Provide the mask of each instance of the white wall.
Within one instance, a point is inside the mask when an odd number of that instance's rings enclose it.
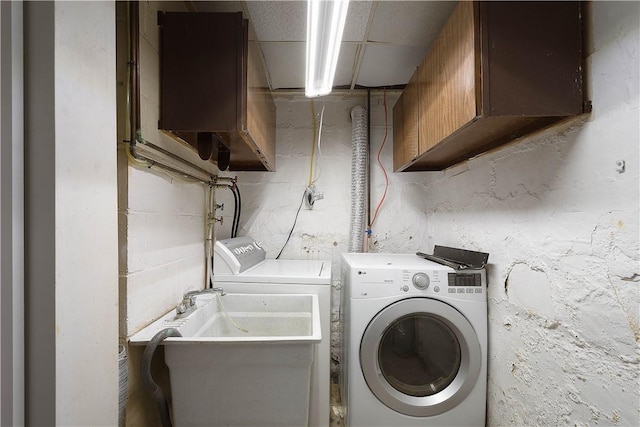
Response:
[[[638,341],[638,143],[638,24],[640,15],[637,2],[595,2],[590,5],[590,39],[587,64],[589,97],[595,106],[592,114],[536,134],[443,172],[390,174],[390,187],[369,245],[371,251],[390,252],[431,251],[436,243],[490,252],[489,303],[490,345],[488,413],[489,425],[556,424],[639,424]],[[204,190],[197,185],[178,183],[165,176],[128,167],[128,206],[120,209],[120,219],[131,245],[126,245],[128,269],[121,273],[127,295],[126,336],[179,302],[176,297],[203,277],[203,265],[197,262]],[[308,179],[312,134],[310,102],[301,96],[277,96],[277,172],[224,173],[238,176],[243,202],[239,235],[249,234],[263,242],[269,257],[275,257],[286,240]],[[317,188],[325,194],[312,211],[302,208],[293,236],[281,257],[332,259],[334,282],[334,321],[337,317],[340,254],[346,250],[349,222],[351,121],[348,114],[354,105],[367,103],[365,94],[347,96],[335,95],[315,101],[317,114],[325,102],[325,124],[322,135],[323,166]],[[143,38],[143,132],[151,142],[163,142],[155,127],[157,77],[151,68],[145,72],[145,60],[157,61],[157,41],[151,29]],[[372,211],[382,194],[383,179],[375,158],[385,133],[383,95],[376,91],[371,98],[372,130],[371,137]],[[387,171],[391,171],[391,116],[397,93],[387,93],[387,141],[381,157]],[[234,202],[229,191],[220,190],[216,197],[225,204],[225,223],[218,231],[218,238],[228,237]],[[155,5],[150,2],[141,18],[153,28]],[[626,171],[617,172],[616,160],[625,160]],[[339,359],[336,334],[332,358]],[[152,82],[148,93],[144,82]]]
[[[56,184],[55,197],[56,241],[56,425],[90,425],[115,423],[117,409],[117,395],[114,381],[117,371],[117,266],[116,166],[115,139],[116,134],[115,111],[115,43],[114,2],[66,3],[55,4],[55,98]]]
[[[441,172],[390,174],[391,184],[369,246],[373,252],[431,252],[436,244],[490,252],[489,287],[489,317],[490,333],[488,425],[640,424],[637,401],[640,397],[637,344],[639,339],[638,236],[639,212],[638,43],[639,2],[593,2],[588,17],[587,87],[594,108],[591,114],[517,141],[513,144]],[[238,173],[244,203],[239,235],[249,234],[263,242],[269,256],[276,257],[289,232],[308,176],[311,147],[311,125],[309,101],[301,97],[276,97],[278,123],[276,173]],[[303,208],[283,258],[325,258],[333,260],[334,286],[339,289],[339,259],[346,246],[349,221],[350,126],[349,111],[355,104],[366,102],[364,97],[335,95],[324,99],[326,110],[322,141],[324,168],[317,186],[326,195],[311,212]],[[372,134],[371,138],[372,206],[377,204],[384,180],[374,161],[383,136],[384,113],[379,93],[372,97]],[[387,170],[391,170],[391,131],[381,159]],[[225,224],[218,237],[227,237],[232,211],[225,209]],[[219,199],[232,208],[232,198],[219,191]],[[618,172],[617,160],[625,160],[625,172]],[[389,100],[388,121],[396,95]],[[315,101],[318,113],[322,100]],[[334,348],[333,359],[340,358]]]
[[[314,100],[317,123],[324,105],[325,109],[320,145],[321,156],[313,169],[320,174],[316,184],[317,190],[324,193],[324,199],[317,201],[311,211],[302,205],[292,236],[280,258],[285,259],[326,259],[332,261],[332,359],[337,363],[340,358],[339,314],[340,264],[341,254],[347,251],[350,226],[351,162],[352,126],[350,112],[355,105],[367,106],[366,91],[353,95],[332,95]],[[238,235],[249,235],[262,242],[269,258],[275,258],[283,246],[292,227],[305,187],[309,184],[310,161],[313,137],[311,101],[302,95],[276,95],[277,120],[276,173],[260,172],[225,173],[230,176],[237,176],[242,199],[242,213]],[[390,179],[388,192],[369,241],[370,251],[411,252],[425,248],[423,238],[426,233],[426,223],[424,219],[423,178],[422,174],[393,174],[391,162],[392,142],[392,107],[400,93],[392,92],[386,94],[387,114],[385,122],[383,91],[376,91],[371,94],[371,212],[375,211],[384,189],[384,178],[375,157],[388,131],[381,159]],[[223,227],[218,227],[217,238],[229,238],[233,212],[233,199],[229,191],[217,191],[217,201],[225,204]],[[338,371],[338,365],[334,362],[332,369],[334,376]]]
[[[117,423],[117,252],[116,177],[115,15],[113,2],[27,2],[24,7],[25,95],[25,312],[27,328],[26,365],[26,424],[33,425],[113,425]]]
[[[290,231],[305,188],[309,181],[310,160],[313,135],[313,126],[310,100],[301,95],[291,96],[280,95],[275,97],[277,112],[276,173],[263,172],[225,173],[231,176],[238,175],[242,199],[242,216],[238,235],[248,234],[262,241],[268,257],[275,257],[280,251]],[[350,213],[352,125],[350,115],[351,109],[357,105],[367,106],[366,92],[353,95],[332,95],[314,100],[317,121],[324,104],[325,110],[321,138],[321,156],[315,155],[318,160],[313,171],[320,171],[315,187],[324,194],[324,199],[317,201],[312,211],[302,206],[294,232],[281,257],[285,259],[321,258],[333,260],[333,278],[338,279],[341,252],[347,251]],[[420,247],[421,243],[416,237],[426,232],[423,220],[424,201],[414,197],[414,187],[421,185],[422,176],[414,174],[393,174],[390,155],[392,148],[392,106],[400,93],[392,92],[386,94],[387,102],[386,140],[382,160],[390,181],[387,195],[369,243],[371,250],[382,251],[414,250]],[[385,134],[384,98],[381,90],[371,94],[371,209],[372,214],[383,193],[384,179],[376,156]],[[228,238],[232,216],[233,198],[220,190],[216,199],[225,202],[225,223],[218,231],[218,238]]]
[[[124,340],[173,308],[180,302],[185,291],[205,287],[205,202],[206,186],[190,182],[156,168],[132,162],[127,156],[128,144],[121,142],[129,137],[121,125],[118,152],[118,179],[119,261],[120,337]],[[159,31],[157,24],[157,11],[187,11],[185,2],[140,2],[140,85],[142,138],[180,156],[215,174],[218,170],[213,164],[202,161],[193,150],[174,141],[157,129],[160,114]],[[126,425],[145,425],[152,426],[160,424],[157,407],[142,386],[139,372],[143,347],[128,347],[129,376],[126,415]],[[154,359],[153,370],[154,379],[168,392],[167,371],[163,364],[162,352],[158,351]],[[118,8],[118,21],[124,24],[124,9]],[[126,69],[119,69],[119,79],[126,80]],[[121,114],[125,112],[124,105],[119,105]],[[121,26],[118,31],[127,30]]]
[[[422,197],[426,202],[427,240],[430,246],[440,244],[489,251],[489,360],[488,419],[489,425],[550,425],[569,424],[640,425],[638,401],[640,397],[638,342],[640,338],[639,317],[639,255],[638,251],[639,167],[638,83],[640,2],[596,2],[590,3],[592,36],[587,54],[588,97],[593,101],[593,112],[588,116],[523,139],[514,144],[440,173],[424,174],[426,186]],[[626,171],[617,171],[617,160],[625,160]]]
[[[204,287],[205,277],[204,247],[205,231],[205,185],[188,182],[160,170],[129,162],[124,152],[128,145],[120,144],[119,176],[120,265],[121,337],[130,336],[177,305],[185,291]],[[202,162],[192,150],[175,142],[158,130],[158,122],[160,114],[159,31],[157,24],[157,11],[185,11],[184,2],[140,2],[140,84],[142,135],[146,140],[180,155],[215,174],[217,170],[213,164]]]

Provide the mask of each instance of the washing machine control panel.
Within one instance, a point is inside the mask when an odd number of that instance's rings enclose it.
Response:
[[[343,263],[343,280],[350,285],[346,288],[347,296],[352,299],[362,299],[381,298],[391,296],[402,296],[406,297],[421,296],[438,296],[450,298],[481,301],[486,300],[486,282],[484,269],[479,270],[467,269],[459,270],[422,259],[416,261],[413,257],[389,254],[350,254],[344,258],[348,261]],[[355,265],[354,259],[359,264]]]
[[[414,286],[418,289],[423,290],[427,289],[429,287],[430,281],[429,276],[425,273],[421,272],[419,273],[415,273],[412,278],[412,282]]]
[[[450,294],[485,294],[487,285],[486,280],[486,269],[481,269],[479,270],[464,270],[447,273],[447,292]]]
[[[441,291],[441,288],[446,288],[447,278],[448,271],[434,270],[421,270],[405,269],[401,271],[401,280],[403,284],[402,290],[407,293],[416,294],[433,293],[437,293]]]
[[[404,270],[402,274],[402,292],[408,294],[440,294],[458,298],[471,299],[486,299],[486,272],[484,268],[479,270],[442,270],[418,271],[408,270]]]

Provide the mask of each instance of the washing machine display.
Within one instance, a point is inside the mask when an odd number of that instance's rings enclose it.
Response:
[[[455,280],[456,270],[410,254],[344,254],[342,262],[344,333],[342,376],[342,394],[345,407],[345,424],[350,427],[475,426],[485,424],[486,398],[487,336],[486,280],[484,271],[473,271],[473,280]]]

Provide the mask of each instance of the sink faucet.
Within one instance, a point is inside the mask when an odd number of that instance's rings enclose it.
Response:
[[[208,293],[220,293],[221,297],[225,295],[224,289],[220,287],[215,287],[211,288],[207,288],[196,290],[189,291],[184,294],[183,299],[190,298],[194,297],[194,296],[203,294]]]
[[[223,288],[219,287],[215,287],[213,288],[207,288],[196,290],[189,291],[184,293],[182,301],[176,308],[176,318],[185,317],[197,308],[196,303],[195,296],[207,293],[217,293],[221,296],[224,296],[226,293]]]

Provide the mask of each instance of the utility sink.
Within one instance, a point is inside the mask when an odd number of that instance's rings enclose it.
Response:
[[[195,298],[196,308],[186,315],[179,315],[173,310],[131,337],[129,342],[134,345],[146,345],[156,333],[166,328],[176,328],[182,337],[169,337],[163,343],[166,364],[169,368],[171,386],[173,422],[176,426],[191,425],[276,426],[282,425],[303,426],[308,424],[308,416],[311,368],[313,362],[314,346],[321,341],[321,334],[318,296],[314,294],[200,294]]]
[[[221,296],[217,294],[203,294],[196,297],[196,309],[189,315],[182,317],[177,316],[174,309],[130,338],[130,344],[146,344],[159,331],[166,328],[176,328],[183,336],[168,338],[163,343],[183,344],[193,342],[203,343],[242,342],[277,342],[281,341],[318,343],[321,339],[321,334],[318,299],[316,294],[238,294],[228,293]]]

